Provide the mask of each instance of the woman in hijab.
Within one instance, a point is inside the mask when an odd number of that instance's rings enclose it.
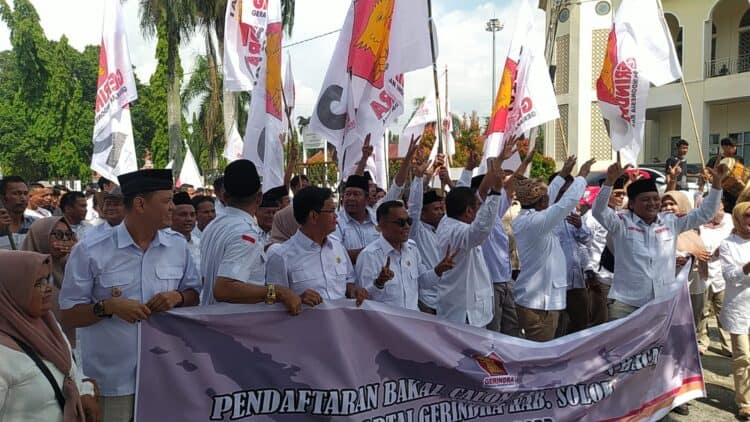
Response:
[[[730,333],[732,346],[732,365],[735,388],[735,400],[738,407],[738,418],[742,420],[750,420],[750,274],[750,227],[750,202],[741,202],[736,204],[732,212],[734,227],[732,235],[723,241],[719,249],[723,277],[726,282],[726,291],[723,306],[720,317],[724,329]]]
[[[698,269],[706,270],[705,265],[696,265],[708,261],[710,254],[696,229],[681,233],[676,241],[677,257],[676,269],[679,281],[688,282],[694,319],[696,327],[700,320],[704,304],[705,286],[702,281],[707,277],[700,278]],[[687,214],[692,207],[687,196],[682,191],[667,191],[662,196],[662,212],[670,212],[679,216]]]
[[[101,420],[93,390],[93,384],[81,381],[81,376],[72,357],[70,346],[51,312],[52,292],[50,284],[52,261],[50,256],[26,251],[0,251],[0,268],[14,267],[14,271],[4,271],[0,277],[0,307],[3,311],[0,315],[0,421],[97,421]],[[44,374],[41,368],[46,368],[51,378]]]
[[[58,321],[61,321],[59,311],[58,298],[64,275],[65,267],[70,252],[77,241],[76,235],[64,217],[50,217],[37,220],[32,224],[21,248],[23,250],[51,255],[53,285],[51,287],[53,291],[52,304],[52,311]],[[75,330],[63,327],[65,333],[73,348],[76,348]]]

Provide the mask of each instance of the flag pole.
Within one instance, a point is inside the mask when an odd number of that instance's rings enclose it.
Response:
[[[435,38],[433,27],[432,4],[432,0],[427,0],[428,10],[428,15],[429,17],[428,22],[431,46],[432,62],[433,74],[435,93],[437,118],[437,122],[442,126],[441,112],[439,90],[439,79],[436,59]],[[438,153],[440,154],[444,153],[443,146],[443,129],[437,130],[438,136]]]
[[[680,83],[683,89],[684,94],[688,104],[689,113],[696,138],[696,141],[698,149],[699,157],[701,161],[702,167],[706,166],[702,148],[702,139],[697,127],[693,104],[686,85],[683,74],[683,78],[680,78]],[[668,33],[668,25],[664,16],[664,12],[661,0],[657,0],[657,3],[660,15],[660,19],[664,28]]]
[[[448,66],[446,63],[445,70],[445,105],[446,119],[448,119],[448,125],[444,126],[445,134],[446,162],[449,168],[452,164],[452,157],[449,152],[448,145],[449,140],[451,135],[448,129],[452,123],[452,117],[449,111],[449,107],[448,100],[449,102],[448,87]]]

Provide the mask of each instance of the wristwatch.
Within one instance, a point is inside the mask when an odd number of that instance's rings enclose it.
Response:
[[[270,305],[275,303],[277,298],[275,289],[275,285],[271,284],[269,284],[265,287],[267,287],[267,291],[265,299],[265,303]]]
[[[101,300],[97,302],[96,302],[93,307],[93,312],[97,317],[102,318],[110,318],[113,316],[110,314],[106,314],[105,311],[104,306],[104,302],[105,301]]]

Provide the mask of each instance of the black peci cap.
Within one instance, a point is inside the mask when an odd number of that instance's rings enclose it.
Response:
[[[157,191],[173,189],[173,182],[172,171],[168,169],[146,169],[124,174],[117,177],[120,185],[123,196],[130,197],[141,194]]]
[[[261,186],[260,179],[256,167],[251,161],[244,159],[240,159],[229,164],[226,168],[224,174],[224,190],[232,197],[239,198],[251,196],[257,193]]]

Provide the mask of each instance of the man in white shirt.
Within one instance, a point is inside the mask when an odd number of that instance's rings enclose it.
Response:
[[[527,339],[538,341],[547,341],[553,339],[557,328],[560,310],[566,309],[567,275],[566,259],[555,230],[574,209],[584,192],[586,185],[586,177],[594,160],[589,160],[581,166],[578,176],[558,202],[550,206],[550,197],[547,192],[557,193],[577,162],[575,156],[570,156],[549,188],[541,180],[527,179],[519,181],[516,185],[516,197],[523,208],[512,224],[522,268],[515,285],[514,292],[519,323]]]
[[[200,271],[200,239],[191,236],[196,224],[196,213],[189,194],[186,192],[178,192],[173,196],[173,201],[175,208],[172,214],[172,219],[171,230],[180,234],[187,240],[188,248],[196,264],[198,271]]]
[[[378,227],[382,235],[377,240],[366,247],[359,256],[356,267],[358,285],[367,289],[370,299],[398,307],[414,310],[418,310],[418,301],[419,285],[426,284],[432,286],[437,284],[444,272],[453,268],[453,257],[449,250],[440,262],[434,268],[423,265],[419,251],[414,241],[409,240],[411,226],[414,222],[401,201],[389,201],[381,204],[377,210]]]
[[[612,279],[613,262],[613,257],[608,249],[605,255],[605,249],[607,245],[607,230],[593,217],[591,209],[583,217],[583,222],[592,234],[588,247],[588,259],[584,273],[590,301],[590,325],[595,326],[608,322],[608,296]],[[609,207],[616,211],[621,210],[627,193],[625,189],[626,177],[621,177],[615,183],[608,203]],[[602,256],[611,258],[602,260]],[[605,181],[601,179],[600,184]]]
[[[262,231],[257,224],[255,215],[262,196],[260,179],[254,164],[248,160],[235,160],[226,167],[223,180],[227,207],[204,231],[201,241],[201,272],[203,279],[203,291],[201,297],[201,306],[219,302],[242,303],[267,303],[282,302],[292,314],[297,315],[301,309],[300,297],[282,285],[267,284],[265,280],[265,253],[261,241]]]
[[[330,189],[314,187],[309,187],[298,191],[292,204],[295,218],[300,225],[296,233],[287,241],[270,249],[266,269],[266,283],[277,283],[282,286],[288,287],[291,291],[300,296],[303,303],[309,306],[315,306],[326,300],[349,298],[356,299],[358,306],[368,297],[366,289],[356,286],[354,269],[344,246],[336,239],[331,236],[336,226],[337,216]]]
[[[699,230],[701,239],[711,255],[707,263],[699,262],[699,274],[705,286],[704,306],[702,310],[697,328],[698,335],[699,351],[705,352],[711,343],[708,334],[708,320],[712,315],[716,317],[719,330],[721,347],[720,354],[731,357],[731,341],[729,333],[725,331],[719,317],[724,301],[726,283],[723,277],[719,252],[719,247],[722,241],[729,237],[734,228],[731,216],[727,216],[724,210],[724,202],[723,198],[720,207],[713,219],[701,226]]]
[[[196,225],[192,233],[193,236],[199,239],[202,235],[202,233],[211,221],[216,218],[215,198],[204,195],[197,195],[191,199],[193,205],[196,211]]]
[[[32,183],[28,185],[29,192],[29,196],[27,208],[25,211],[25,215],[38,219],[52,216],[51,212],[45,208],[51,205],[52,198],[50,189],[39,183]]]
[[[670,213],[660,213],[661,202],[655,182],[651,179],[641,179],[627,186],[628,202],[628,211],[618,214],[608,206],[612,187],[617,179],[625,173],[618,154],[617,161],[608,168],[607,177],[593,205],[592,214],[608,232],[616,246],[614,253],[614,275],[609,297],[615,301],[609,305],[609,320],[624,318],[654,298],[662,298],[674,293],[680,287],[675,278],[675,272],[665,270],[674,267],[676,260],[676,238],[684,231],[697,227],[713,218],[718,209],[722,192],[721,184],[728,174],[728,169],[722,165],[718,169],[708,168],[712,175],[712,189],[700,208],[691,210],[687,215],[680,216]]]
[[[273,188],[264,193],[261,203],[258,208],[257,217],[258,226],[262,229],[262,242],[266,249],[270,246],[269,239],[275,214],[281,210],[282,202],[284,198],[288,198],[288,189],[284,186]]]
[[[93,226],[85,220],[87,209],[87,202],[85,197],[81,192],[74,191],[64,194],[60,201],[60,207],[63,213],[65,219],[80,239],[84,232]]]
[[[449,192],[446,198],[446,217],[441,221],[437,231],[438,247],[441,254],[445,254],[449,248],[457,254],[454,259],[454,268],[443,275],[438,287],[437,315],[455,323],[462,324],[466,323],[476,327],[484,327],[492,321],[494,297],[492,283],[482,252],[481,244],[490,236],[502,199],[504,173],[502,169],[503,158],[493,158],[489,160],[488,172],[476,194],[468,187],[456,187]]]

